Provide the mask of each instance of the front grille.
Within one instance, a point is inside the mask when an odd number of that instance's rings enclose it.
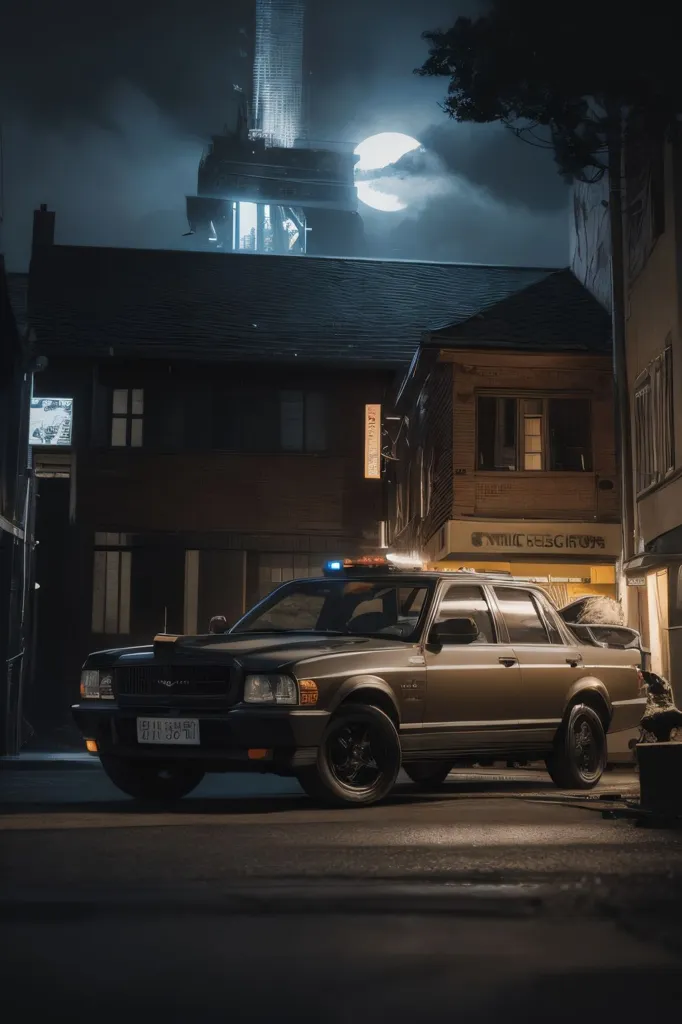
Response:
[[[115,669],[115,687],[117,696],[162,696],[169,698],[195,696],[220,697],[228,695],[230,688],[230,667],[225,665],[147,665]]]

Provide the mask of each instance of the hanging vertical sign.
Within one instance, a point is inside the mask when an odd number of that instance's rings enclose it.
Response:
[[[381,406],[377,404],[366,404],[365,409],[365,464],[364,473],[365,479],[381,479]]]

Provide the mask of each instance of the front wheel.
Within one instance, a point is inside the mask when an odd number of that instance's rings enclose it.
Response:
[[[149,802],[172,802],[180,799],[187,795],[199,785],[205,774],[204,767],[198,764],[176,760],[159,761],[109,756],[102,756],[101,761],[103,769],[112,782],[123,792],[137,800]]]
[[[607,746],[604,728],[599,716],[589,705],[577,704],[570,708],[557,733],[554,751],[548,758],[546,763],[549,774],[558,787],[564,789],[590,789],[597,785],[606,767],[607,759]]]
[[[330,720],[320,746],[316,764],[298,773],[298,780],[305,792],[316,801],[333,806],[368,806],[385,798],[394,786],[401,764],[401,751],[398,733],[390,718],[383,711],[371,706],[351,704],[339,709]]]
[[[451,763],[431,762],[426,761],[407,764],[403,766],[404,771],[420,790],[425,791],[437,790],[445,782],[453,767]]]

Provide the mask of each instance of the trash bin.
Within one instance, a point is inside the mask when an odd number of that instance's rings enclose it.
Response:
[[[682,742],[664,742],[662,743],[641,743],[636,746],[636,754],[639,767],[640,795],[640,805],[645,810],[658,815],[670,817],[682,817]]]

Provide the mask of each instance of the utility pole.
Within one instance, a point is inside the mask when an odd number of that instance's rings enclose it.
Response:
[[[617,451],[620,470],[623,555],[624,563],[634,555],[635,530],[630,399],[627,369],[626,330],[626,290],[625,285],[626,263],[624,253],[623,210],[623,117],[619,107],[617,112],[610,113],[608,149],[609,203],[612,263],[612,308],[613,364],[617,418]]]

